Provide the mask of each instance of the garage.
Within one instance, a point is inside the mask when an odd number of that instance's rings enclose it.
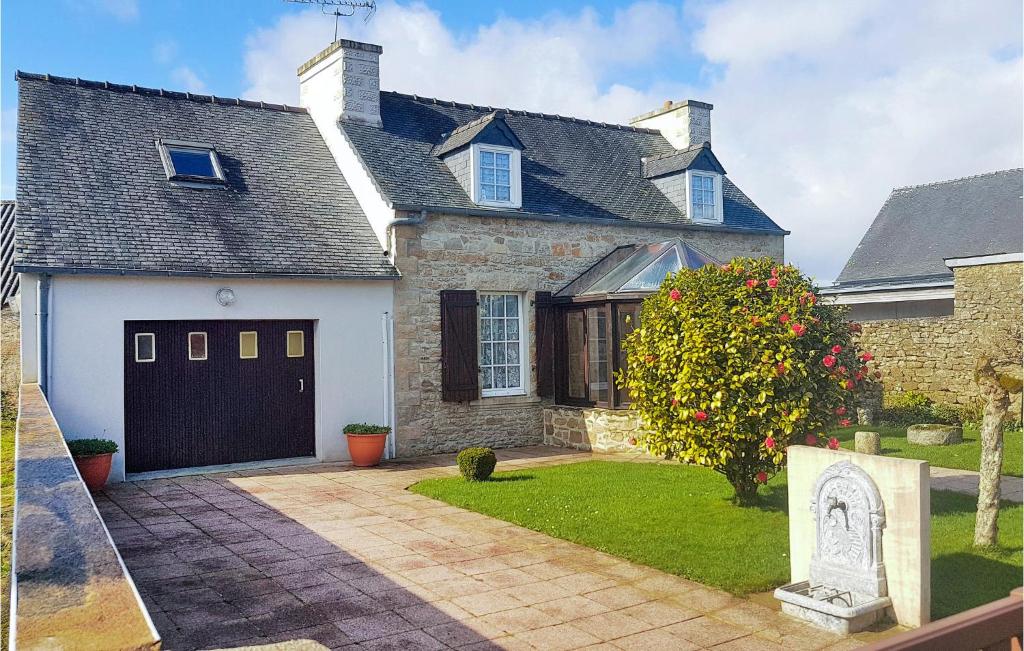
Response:
[[[150,320],[124,322],[125,461],[127,473],[310,456],[315,455],[314,321],[308,320]]]

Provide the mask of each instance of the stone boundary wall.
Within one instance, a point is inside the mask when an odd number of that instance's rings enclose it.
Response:
[[[12,649],[160,649],[160,638],[63,441],[63,436],[37,384],[21,385],[19,417],[17,423],[16,473],[12,581]]]
[[[641,447],[630,443],[630,439],[642,432],[639,416],[634,411],[562,406],[544,408],[543,418],[544,422],[543,444],[551,446],[601,452],[613,452],[644,451]]]
[[[885,392],[917,391],[938,402],[966,406],[976,404],[981,398],[973,379],[974,364],[980,354],[990,348],[990,332],[1003,333],[1015,322],[1022,322],[1022,264],[1015,262],[954,268],[954,315],[943,317],[866,321],[859,339],[861,346],[874,354],[883,375],[882,381]],[[1013,410],[1019,420],[1021,412],[1021,402],[1019,394],[1015,399]]]
[[[533,302],[537,291],[556,292],[618,246],[682,238],[723,261],[738,255],[784,257],[782,235],[734,233],[710,230],[682,230],[655,226],[640,227],[612,224],[555,222],[509,218],[430,214],[425,224],[398,226],[395,235],[395,262],[403,277],[395,285],[395,362],[396,438],[398,457],[454,451],[473,445],[509,447],[541,444],[543,437],[543,409],[551,402],[536,396],[536,352]],[[467,404],[441,401],[440,291],[446,289],[515,292],[525,295],[529,360],[526,396],[484,398]]]

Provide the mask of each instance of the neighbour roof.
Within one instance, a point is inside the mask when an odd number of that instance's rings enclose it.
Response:
[[[19,286],[19,276],[13,269],[15,225],[15,201],[3,200],[0,204],[0,307],[6,304],[8,300],[18,292]]]
[[[656,131],[502,108],[504,121],[525,147],[522,159],[522,209],[516,212],[505,209],[499,212],[591,220],[620,220],[645,223],[688,225],[692,222],[643,174],[641,158],[673,153],[675,149]],[[457,130],[491,114],[495,109],[383,91],[379,98],[383,128],[344,122],[342,127],[388,201],[396,208],[448,209],[485,215],[496,211],[476,206],[442,160],[436,156],[437,148]],[[781,229],[727,178],[723,179],[724,225],[703,228],[731,228],[785,234]]]
[[[381,247],[309,115],[304,110],[286,106],[23,73],[19,73],[18,158],[18,235],[16,265],[19,270],[38,270],[129,273],[160,273],[390,278],[398,275],[381,252]],[[226,184],[212,189],[197,189],[168,181],[157,147],[158,138],[213,144],[226,176]]]
[[[943,260],[949,258],[1022,252],[1022,189],[1024,174],[1021,169],[1012,169],[952,180],[894,189],[836,281],[841,285],[862,285],[897,279],[916,279],[953,275]]]
[[[708,264],[719,265],[719,261],[704,251],[680,239],[675,239],[657,243],[618,247],[571,283],[555,294],[556,297],[589,296],[620,294],[649,293],[659,289],[667,274],[678,272],[682,269],[698,269]]]

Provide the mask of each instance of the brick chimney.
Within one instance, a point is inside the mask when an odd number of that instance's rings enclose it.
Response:
[[[341,39],[336,41],[298,68],[300,88],[300,105],[314,112],[328,111],[332,120],[349,121],[378,127],[382,125],[380,114],[379,56],[382,52],[382,46]]]
[[[631,126],[658,130],[677,150],[711,141],[711,116],[712,104],[693,100],[685,100],[680,102],[666,101],[662,107],[629,120]]]

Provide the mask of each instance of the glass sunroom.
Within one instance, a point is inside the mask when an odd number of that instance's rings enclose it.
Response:
[[[616,388],[612,375],[627,364],[620,342],[639,325],[641,304],[644,298],[658,289],[667,275],[684,268],[693,269],[719,262],[707,253],[681,240],[675,239],[654,244],[619,247],[552,297],[555,321],[554,336],[554,389],[556,404],[624,410],[630,404],[626,390]]]

